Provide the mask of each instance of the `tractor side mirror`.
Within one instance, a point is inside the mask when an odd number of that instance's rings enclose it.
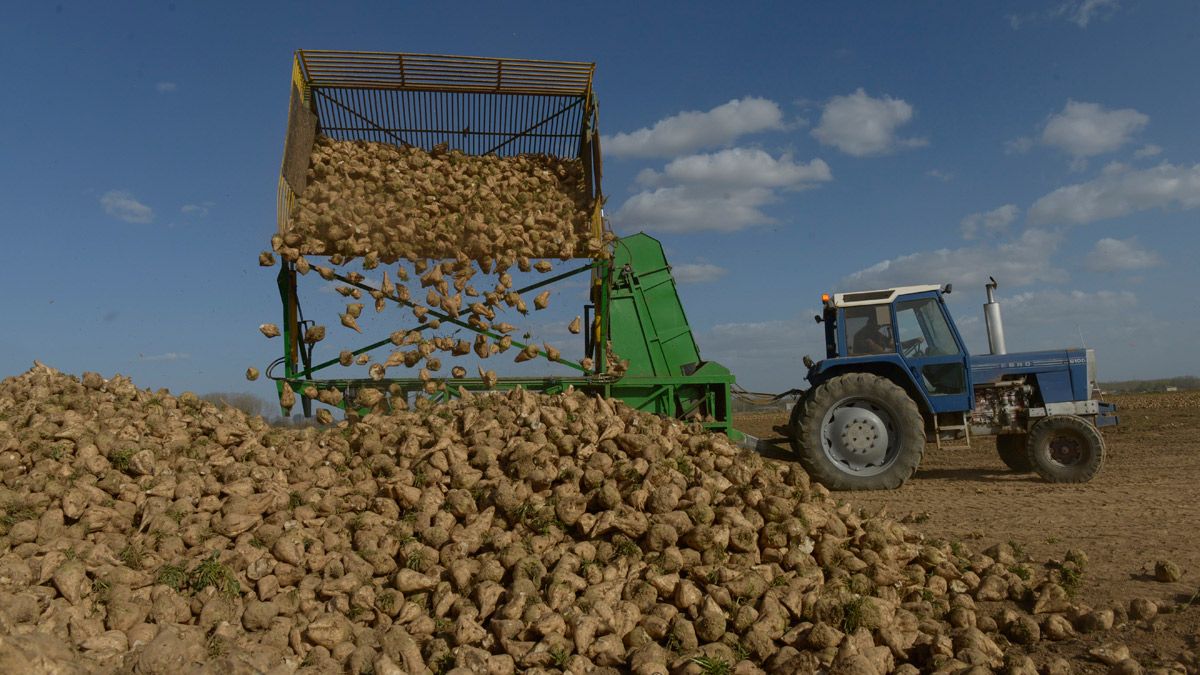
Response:
[[[952,283],[947,283],[943,289],[943,294],[947,295],[952,293],[953,286]]]
[[[821,315],[814,315],[814,319],[817,324],[822,323],[824,319]]]

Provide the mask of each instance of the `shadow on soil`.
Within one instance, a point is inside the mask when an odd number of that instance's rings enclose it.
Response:
[[[785,438],[774,437],[776,438],[759,438],[755,451],[765,458],[782,461],[794,461],[795,457],[791,450],[789,440]]]
[[[982,468],[958,468],[946,469],[918,469],[913,478],[925,480],[953,480],[994,483],[1002,480],[1008,483],[1031,483],[1039,481],[1035,475],[1015,475],[1011,471]]]
[[[937,468],[933,469],[918,469],[913,478],[921,480],[943,480],[992,483],[999,481],[1011,483],[1029,483],[1038,482],[1038,478],[1033,474],[1021,475],[1015,474],[1011,471],[986,468]],[[756,452],[768,459],[783,461],[794,461],[795,457],[784,428],[777,425],[774,429],[777,436],[757,439]]]

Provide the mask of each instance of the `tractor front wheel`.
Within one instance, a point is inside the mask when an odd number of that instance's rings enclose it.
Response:
[[[1029,458],[1028,449],[1028,434],[1007,434],[996,437],[996,444],[999,456],[1005,465],[1014,471],[1021,473],[1027,473],[1033,471],[1033,465]]]
[[[813,478],[831,490],[872,490],[897,488],[915,472],[921,460],[925,444],[924,421],[916,405],[904,389],[884,377],[863,373],[851,373],[835,377],[810,390],[794,407],[791,418],[791,444],[800,462]]]
[[[1047,481],[1058,483],[1082,483],[1091,480],[1100,469],[1104,459],[1105,445],[1099,430],[1087,420],[1073,415],[1051,415],[1036,423],[1029,434],[1027,456],[1034,470]]]

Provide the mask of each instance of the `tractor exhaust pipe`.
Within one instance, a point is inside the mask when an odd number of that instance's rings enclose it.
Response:
[[[984,306],[984,315],[990,351],[994,355],[1007,353],[1005,342],[1000,306],[995,300],[994,293],[998,285],[994,277],[989,277],[990,282],[985,285],[987,302]]]

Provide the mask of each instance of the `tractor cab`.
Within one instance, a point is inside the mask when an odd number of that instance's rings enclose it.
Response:
[[[814,386],[829,378],[847,371],[869,371],[897,382],[909,383],[918,390],[910,392],[926,411],[937,413],[967,411],[974,405],[968,353],[943,300],[943,294],[950,291],[950,286],[922,285],[870,291],[822,295],[824,311],[818,318],[825,326],[827,358],[811,367],[808,378]]]
[[[1005,464],[1017,471],[1034,471],[1052,482],[1086,482],[1100,469],[1105,446],[1098,427],[1116,423],[1115,407],[1090,396],[1094,374],[1090,349],[1065,349],[1011,354],[1006,351],[998,304],[993,297],[997,282],[990,280],[984,311],[990,354],[971,358],[943,299],[952,287],[928,285],[822,295],[823,313],[815,318],[825,326],[826,358],[817,363],[805,356],[810,386],[793,407],[790,422],[792,448],[810,475],[831,489],[877,489],[898,487],[917,470],[927,440],[969,444],[973,435],[995,435],[997,450]]]

